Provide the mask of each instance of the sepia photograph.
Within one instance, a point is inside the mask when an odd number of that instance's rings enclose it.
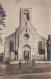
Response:
[[[51,0],[0,0],[0,79],[51,79]]]

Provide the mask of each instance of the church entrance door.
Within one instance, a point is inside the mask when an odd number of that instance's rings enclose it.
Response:
[[[26,45],[23,47],[24,51],[23,49],[24,55],[24,60],[28,60],[26,59],[30,60],[31,57],[30,52],[30,46]]]
[[[29,52],[30,51],[26,50],[24,52],[24,59],[29,59]]]

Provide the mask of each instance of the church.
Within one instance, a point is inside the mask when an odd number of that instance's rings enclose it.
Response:
[[[11,59],[11,61],[17,61],[21,60],[22,61],[26,61],[27,58],[29,62],[30,61],[34,58],[36,60],[44,60],[44,55],[46,60],[47,56],[46,49],[46,39],[40,35],[38,34],[36,30],[32,24],[32,8],[21,8],[20,10],[19,17],[20,15],[20,20],[19,25],[17,29],[15,29],[15,32],[10,35],[6,37],[5,37],[4,52],[4,61]],[[39,54],[39,50],[41,49],[44,49],[45,50],[45,54],[41,54],[43,55]]]

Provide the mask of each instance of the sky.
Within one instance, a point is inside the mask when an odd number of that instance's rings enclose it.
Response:
[[[21,6],[23,8],[32,8],[32,24],[35,29],[37,29],[37,33],[38,33],[42,36],[47,39],[49,34],[51,34],[50,31],[51,33],[51,26],[50,28],[51,22],[50,24],[51,20],[51,15],[50,17],[51,13],[50,14],[51,10],[51,6],[50,3],[51,5],[51,0],[0,0],[0,3],[3,7],[6,13],[5,26],[6,27],[2,27],[2,25],[0,26],[2,29],[2,31],[1,30],[0,32],[2,32],[2,33],[3,43],[5,41],[5,37],[9,35],[15,31],[15,30],[19,25],[19,14]],[[1,46],[0,47],[1,51],[0,52],[4,51],[4,44]]]

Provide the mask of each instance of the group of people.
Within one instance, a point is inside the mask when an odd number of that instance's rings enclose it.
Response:
[[[19,64],[19,71],[21,69],[22,63],[20,59]],[[35,68],[35,59],[32,59],[32,64]]]

